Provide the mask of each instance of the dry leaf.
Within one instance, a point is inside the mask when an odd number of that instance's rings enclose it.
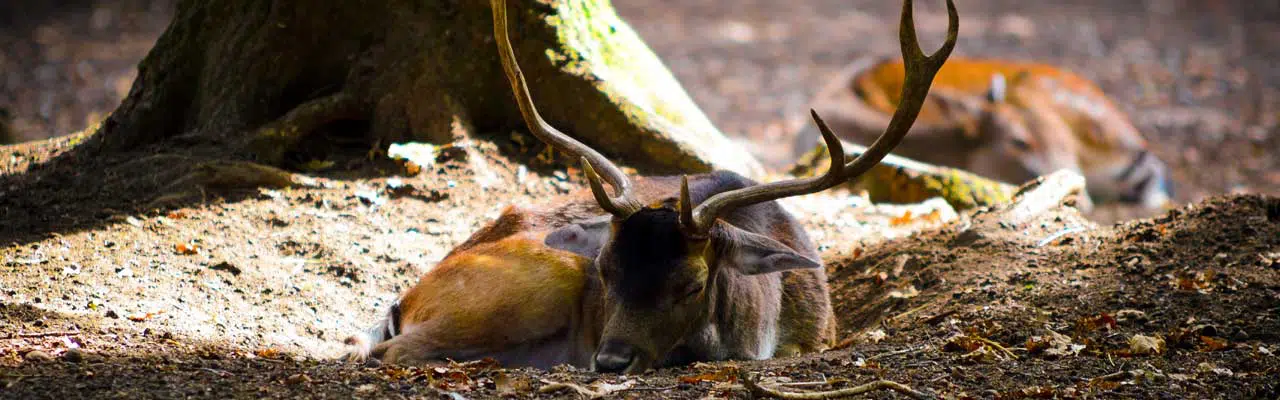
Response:
[[[1206,292],[1211,291],[1212,287],[1211,281],[1214,275],[1213,271],[1197,271],[1197,272],[1179,277],[1175,282],[1175,286],[1176,290]]]
[[[1164,339],[1156,337],[1141,335],[1135,335],[1129,339],[1129,354],[1134,356],[1153,355],[1162,354],[1165,350],[1165,343]]]
[[[1231,347],[1230,343],[1225,339],[1220,339],[1209,336],[1198,336],[1203,344],[1198,348],[1202,351],[1210,352],[1223,350]]]
[[[943,351],[962,352],[971,352],[983,346],[983,345],[980,341],[976,340],[968,335],[956,334],[947,340],[943,347]]]
[[[142,322],[150,319],[155,316],[163,313],[163,311],[156,311],[158,312],[137,313],[131,314],[127,316],[127,319],[134,322]]]
[[[983,363],[981,364],[993,363],[999,359],[1000,355],[995,350],[986,346],[982,346],[961,356],[962,360],[973,363]]]
[[[1047,358],[1057,358],[1076,355],[1087,346],[1080,344],[1075,344],[1071,338],[1050,330],[1048,335],[1040,336],[1033,336],[1027,340],[1026,348],[1030,354],[1042,354]]]
[[[733,367],[725,367],[717,370],[696,375],[688,376],[682,376],[678,378],[681,383],[692,384],[703,382],[736,382],[737,378],[737,368]]]
[[[1084,318],[1078,321],[1076,325],[1076,331],[1081,334],[1104,328],[1107,329],[1113,329],[1117,326],[1117,322],[1115,318],[1109,314],[1104,312],[1096,316]]]
[[[493,378],[494,384],[499,395],[512,395],[520,393],[524,393],[532,391],[532,386],[529,379],[521,376],[512,376],[502,372],[498,372]]]
[[[279,358],[281,354],[280,350],[273,348],[267,348],[263,349],[255,350],[254,355],[260,358],[269,359],[275,359]]]
[[[887,337],[887,335],[883,329],[876,329],[865,333],[867,340],[872,343],[877,343]]]
[[[199,253],[199,246],[195,244],[183,243],[179,243],[174,246],[175,253],[182,255],[194,255]]]
[[[889,220],[890,225],[895,227],[907,224],[912,221],[912,214],[913,214],[910,210],[906,210],[901,216],[892,218]]]
[[[906,288],[899,290],[894,290],[889,292],[888,295],[890,298],[903,299],[915,297],[920,293],[913,285],[907,285]]]

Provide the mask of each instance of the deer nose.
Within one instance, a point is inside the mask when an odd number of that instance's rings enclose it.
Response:
[[[633,363],[635,356],[635,348],[632,346],[623,342],[615,340],[608,340],[599,349],[595,357],[595,367],[597,372],[604,373],[615,373],[624,371]]]

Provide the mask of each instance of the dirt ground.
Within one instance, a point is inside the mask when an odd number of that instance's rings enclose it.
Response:
[[[290,188],[220,188],[176,198],[190,187],[170,184],[220,156],[210,149],[139,149],[137,153],[90,159],[69,151],[82,135],[0,148],[0,398],[394,398],[579,397],[569,390],[540,393],[550,382],[575,383],[626,398],[745,397],[735,371],[758,373],[768,384],[791,384],[785,390],[826,390],[886,379],[949,398],[1279,398],[1280,385],[1280,197],[1252,194],[1209,197],[1229,191],[1275,193],[1280,186],[1276,119],[1280,73],[1280,6],[1258,4],[1162,1],[1037,5],[989,0],[960,3],[967,31],[958,53],[1042,58],[1083,69],[1133,111],[1161,155],[1173,161],[1190,206],[1113,226],[1089,222],[1068,208],[978,237],[966,232],[977,217],[936,205],[874,206],[842,192],[788,200],[825,253],[841,330],[841,349],[794,359],[697,365],[629,377],[601,376],[570,370],[503,370],[481,363],[435,368],[362,368],[334,363],[344,337],[370,324],[398,294],[450,249],[511,203],[532,204],[580,187],[579,174],[542,161],[526,136],[484,135],[467,145],[437,150],[436,162],[416,176],[398,176],[395,164],[363,157],[364,149],[338,149],[337,163],[304,173],[314,179]],[[848,58],[863,51],[892,52],[892,3],[817,1],[796,5],[752,0],[727,8],[710,1],[616,3],[722,129],[762,144],[781,139],[781,122],[804,109],[805,97]],[[21,24],[4,27],[0,107],[10,108],[27,138],[76,130],[91,110],[109,111],[118,97],[100,96],[46,118],[28,108],[38,96],[78,99],[73,91],[108,81],[28,78],[50,57],[8,57],[10,46],[24,46]],[[104,31],[143,43],[163,28],[164,2],[100,2],[116,15],[150,15],[131,25],[110,24]],[[85,53],[69,58],[118,74],[146,51],[124,44],[126,51]],[[92,10],[30,26],[64,26],[71,33],[101,12]],[[920,4],[922,30],[940,37],[940,8]],[[76,33],[59,36],[88,50],[94,45]],[[1152,86],[1131,77],[1151,70]]]

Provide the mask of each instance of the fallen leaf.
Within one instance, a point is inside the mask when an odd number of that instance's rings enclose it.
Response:
[[[890,225],[895,227],[907,224],[912,221],[912,214],[913,214],[910,210],[906,210],[901,216],[892,218],[889,220]]]
[[[1028,339],[1025,346],[1029,353],[1034,354],[1042,354],[1047,358],[1053,359],[1062,357],[1078,355],[1086,346],[1081,344],[1077,344],[1068,336],[1057,333],[1049,330],[1049,334],[1041,336],[1034,336]]]
[[[1201,351],[1212,352],[1231,348],[1230,343],[1225,339],[1220,339],[1209,336],[1199,336],[1202,344],[1199,348]]]
[[[529,392],[532,390],[532,385],[529,379],[521,376],[512,376],[503,372],[499,372],[492,378],[498,394],[503,396],[512,395]]]
[[[903,299],[915,297],[920,293],[913,285],[907,285],[906,288],[899,290],[894,290],[889,292],[888,295],[891,298],[899,299]]]
[[[1129,354],[1134,356],[1155,355],[1162,354],[1165,350],[1165,340],[1157,337],[1142,335],[1134,335],[1129,340]]]
[[[127,319],[134,322],[142,322],[150,319],[158,315],[163,314],[163,311],[155,311],[157,312],[136,313],[128,315]]]
[[[996,362],[1000,357],[999,353],[987,346],[982,346],[961,356],[962,360],[967,362],[976,363],[987,364]]]
[[[1204,293],[1212,290],[1212,285],[1213,271],[1198,271],[1191,274],[1185,274],[1179,277],[1175,282],[1175,289],[1182,291],[1194,291]]]
[[[874,329],[876,330],[869,331],[865,333],[866,338],[869,342],[873,343],[877,343],[887,337],[887,335],[883,329]]]
[[[682,376],[678,378],[681,383],[694,384],[702,382],[737,382],[737,367],[725,367],[713,371],[691,376]]]
[[[1214,373],[1212,374],[1228,377],[1230,377],[1234,375],[1233,371],[1228,368],[1223,367],[1219,367],[1214,364],[1207,362],[1202,362],[1197,365],[1197,370],[1202,373]]]
[[[269,359],[278,359],[281,355],[280,350],[275,348],[267,348],[263,349],[255,350],[254,355],[260,358]]]
[[[961,334],[956,334],[947,340],[943,347],[943,351],[964,352],[966,353],[974,351],[983,346],[981,342],[967,335]]]
[[[179,243],[174,246],[175,253],[182,255],[194,255],[199,253],[199,246],[195,244],[183,243]]]
[[[1113,329],[1117,326],[1117,322],[1115,318],[1109,314],[1104,312],[1092,317],[1087,317],[1077,321],[1076,328],[1077,333],[1082,334],[1105,328],[1106,329]]]

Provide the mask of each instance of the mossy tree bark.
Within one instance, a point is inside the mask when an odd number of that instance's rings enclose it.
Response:
[[[277,163],[285,152],[319,128],[347,120],[367,123],[367,138],[372,145],[409,140],[444,143],[469,130],[525,129],[500,63],[492,35],[492,16],[487,2],[454,0],[324,1],[188,0],[181,2],[172,24],[139,66],[139,76],[129,94],[95,136],[100,150],[125,150],[178,138],[227,146],[265,163]],[[704,171],[716,166],[756,176],[760,164],[720,134],[658,59],[615,13],[607,0],[526,0],[509,2],[513,43],[538,107],[549,122],[607,154],[656,172]]]

